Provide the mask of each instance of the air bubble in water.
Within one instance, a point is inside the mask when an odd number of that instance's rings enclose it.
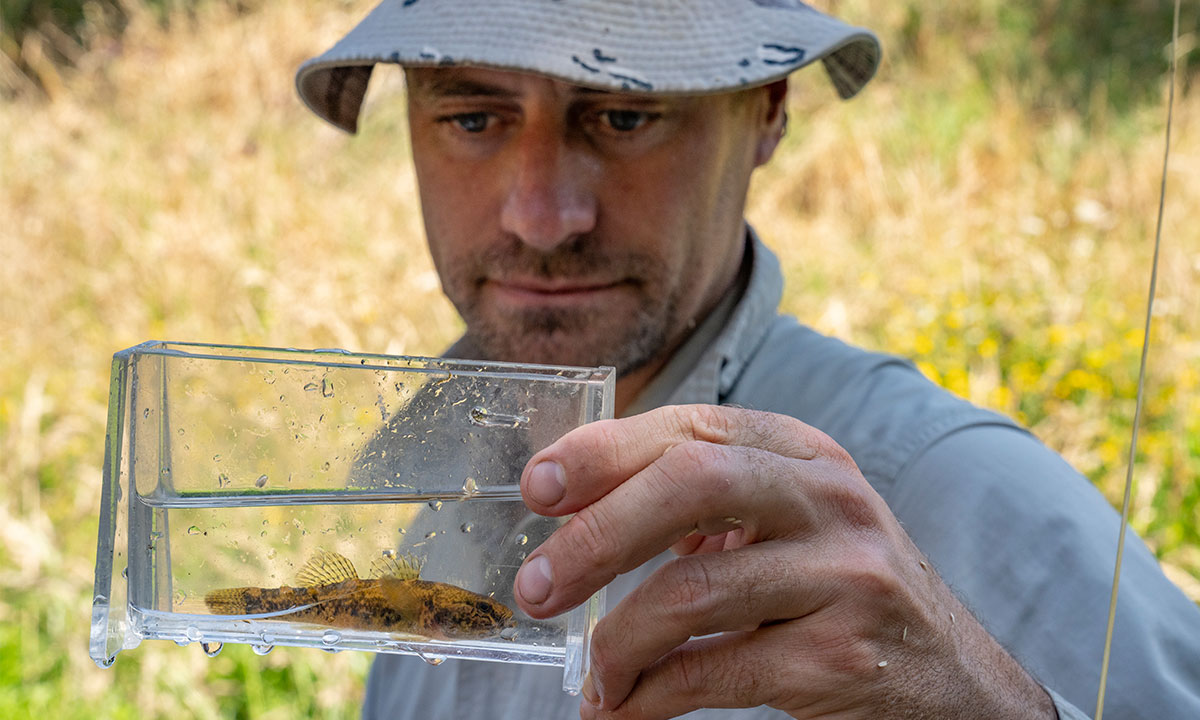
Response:
[[[517,414],[494,413],[481,406],[474,406],[469,412],[470,423],[484,427],[510,427],[515,428],[529,423],[529,416]]]

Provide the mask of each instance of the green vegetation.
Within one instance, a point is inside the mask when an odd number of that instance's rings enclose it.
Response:
[[[443,298],[423,246],[396,72],[381,72],[360,136],[350,139],[313,119],[292,94],[294,68],[354,24],[371,2],[191,3],[185,11],[122,1],[122,22],[71,25],[59,36],[25,14],[33,3],[4,1],[5,38],[0,58],[0,313],[0,483],[0,717],[340,717],[356,715],[369,657],[280,648],[264,658],[236,646],[209,660],[198,647],[148,642],[101,671],[86,656],[110,355],[149,338],[434,355],[458,334],[459,322]],[[1019,418],[1117,501],[1124,472],[1162,154],[1167,2],[978,3],[966,6],[843,0],[837,10],[877,27],[891,52],[878,80],[861,98],[839,104],[816,68],[796,76],[790,135],[754,186],[749,216],[782,258],[789,279],[785,308],[820,329],[861,344],[911,356],[929,376],[959,394]],[[1200,202],[1200,97],[1193,90],[1179,96],[1146,418],[1139,454],[1133,521],[1178,584],[1200,600],[1200,230],[1192,217]],[[1184,16],[1185,51],[1196,43],[1197,7]],[[1194,68],[1200,52],[1181,55]]]

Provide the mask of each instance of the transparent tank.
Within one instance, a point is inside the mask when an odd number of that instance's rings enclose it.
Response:
[[[578,692],[585,673],[591,631],[603,610],[603,591],[567,614],[539,622],[520,612],[512,596],[513,578],[522,561],[563,521],[530,514],[519,497],[519,476],[529,457],[576,426],[613,415],[613,369],[535,366],[364,354],[149,341],[113,355],[90,654],[100,666],[111,666],[119,652],[152,638],[199,645],[212,655],[223,643],[246,643],[263,652],[276,645],[412,654],[436,664],[447,657],[564,666],[564,690]]]

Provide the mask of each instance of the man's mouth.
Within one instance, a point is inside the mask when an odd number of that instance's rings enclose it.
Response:
[[[485,281],[485,288],[493,293],[502,302],[520,306],[567,306],[579,303],[593,302],[604,296],[627,286],[626,282],[615,280],[554,278],[550,279],[491,278]]]

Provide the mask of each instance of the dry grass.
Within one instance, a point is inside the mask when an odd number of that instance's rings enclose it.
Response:
[[[309,117],[290,89],[295,66],[349,28],[369,2],[273,2],[241,15],[211,2],[163,27],[139,13],[124,36],[88,51],[76,71],[58,71],[55,99],[0,102],[0,313],[4,317],[0,380],[0,652],[0,715],[21,716],[353,715],[367,662],[364,655],[277,651],[263,660],[232,648],[212,662],[197,650],[147,644],[102,672],[85,655],[110,354],[149,338],[435,354],[460,328],[424,253],[395,72],[357,139],[345,137]],[[816,70],[798,76],[789,136],[779,157],[756,181],[749,216],[783,258],[789,281],[785,307],[816,327],[862,344],[912,356],[926,372],[958,393],[1023,419],[1116,499],[1128,435],[1162,149],[1163,109],[1154,106],[1122,117],[1025,110],[1017,87],[983,83],[961,59],[969,47],[923,36],[919,60],[890,64],[863,98],[837,104]],[[1193,92],[1178,105],[1148,408],[1134,521],[1182,585],[1200,599],[1200,327],[1200,228],[1187,217],[1200,203],[1200,97]],[[874,19],[889,38],[904,23],[887,2],[842,3],[845,12]]]

